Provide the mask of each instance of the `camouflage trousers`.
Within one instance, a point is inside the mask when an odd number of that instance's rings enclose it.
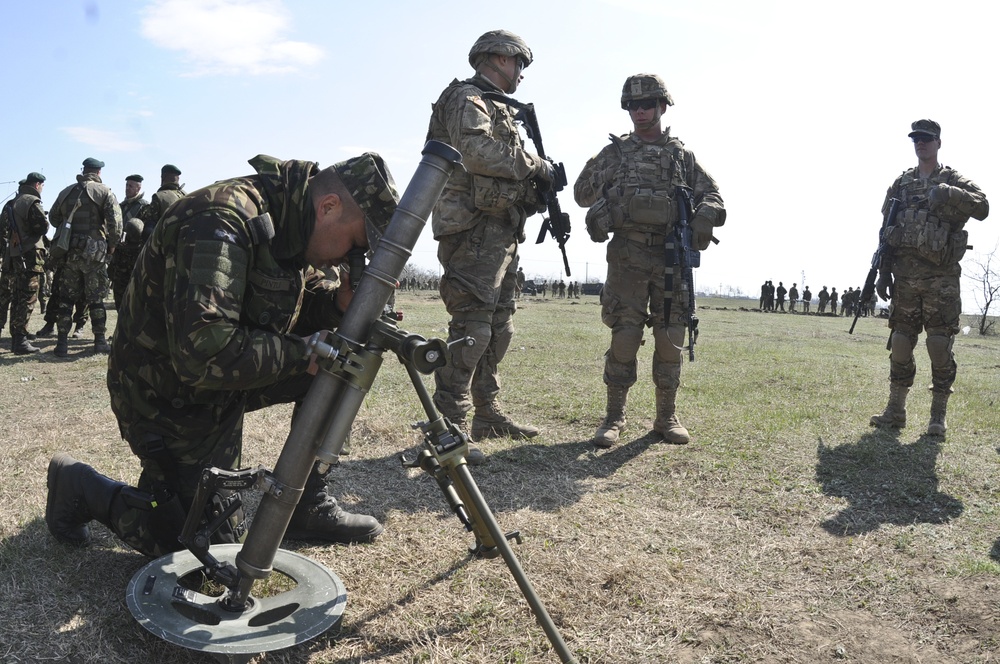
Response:
[[[467,337],[475,340],[475,345],[455,344],[450,347],[447,365],[435,371],[434,403],[443,414],[457,422],[463,421],[471,408],[492,403],[500,392],[499,365],[505,357],[514,333],[512,317],[516,309],[514,300],[518,262],[517,243],[517,230],[506,221],[486,216],[475,228],[439,238],[438,259],[445,268],[439,290],[450,317],[448,343]]]
[[[10,332],[12,336],[28,334],[28,327],[31,315],[38,296],[40,273],[15,265],[10,278],[12,282],[12,297],[10,303]],[[5,309],[3,315],[7,314]]]
[[[55,303],[57,328],[61,336],[68,333],[72,324],[73,308],[78,301],[86,302],[90,313],[94,335],[106,333],[106,311],[103,304],[108,294],[109,281],[105,262],[87,260],[80,255],[72,253],[60,269],[55,286]]]
[[[120,501],[112,513],[112,526],[117,535],[127,544],[147,556],[156,557],[183,548],[177,540],[191,506],[203,469],[213,467],[228,470],[238,469],[241,464],[244,413],[280,403],[300,402],[308,390],[313,376],[302,374],[268,387],[242,393],[232,406],[220,412],[218,422],[208,426],[200,422],[185,422],[182,412],[172,418],[172,413],[164,413],[163,417],[119,426],[133,453],[140,459],[142,470],[137,485],[138,493],[154,497],[157,506],[151,507],[148,503]],[[213,538],[214,543],[241,541],[246,532],[241,510]],[[203,523],[224,503],[233,499],[233,492],[219,492],[207,505]],[[299,503],[307,503],[311,498],[304,494]]]
[[[959,332],[961,308],[960,277],[955,275],[941,276],[915,276],[894,274],[894,287],[889,309],[889,326],[893,331],[890,361],[890,382],[907,387],[912,386],[917,371],[913,351],[921,332],[926,331],[928,349],[931,360],[932,382],[934,391],[949,392],[957,374],[957,367],[952,350],[952,339]]]
[[[12,267],[8,263],[0,271],[0,333],[7,324],[8,315],[13,298],[14,284]]]
[[[608,276],[601,294],[602,321],[612,332],[611,344],[605,355],[604,380],[606,384],[629,387],[637,381],[637,358],[645,327],[652,327],[655,346],[652,365],[653,384],[660,389],[674,390],[678,388],[681,353],[685,332],[685,310],[689,291],[680,274],[674,275],[668,324],[664,326],[666,259],[662,237],[645,242],[631,240],[624,234],[619,233],[609,242],[607,250]]]

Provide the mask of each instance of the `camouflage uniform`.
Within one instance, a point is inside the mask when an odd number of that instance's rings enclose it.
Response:
[[[142,239],[144,243],[150,237],[169,206],[186,195],[181,185],[174,183],[163,184],[152,196],[150,204],[144,206],[138,216],[143,222]]]
[[[314,162],[279,161],[261,154],[250,161],[258,174],[215,183],[188,196],[164,217],[142,252],[121,311],[108,365],[108,387],[123,439],[143,462],[137,495],[160,497],[166,509],[151,508],[148,500],[118,502],[111,510],[111,527],[126,543],[151,556],[178,549],[177,534],[191,503],[201,470],[209,465],[234,470],[240,465],[244,413],[278,403],[301,402],[311,383],[305,337],[317,330],[334,328],[342,316],[336,305],[336,286],[321,271],[306,265],[302,257],[315,223],[307,180],[319,170]],[[305,511],[326,498],[326,482],[315,471],[298,506]],[[231,530],[218,533],[218,542],[238,539],[242,533],[238,518]]]
[[[40,274],[44,273],[45,251],[44,238],[48,225],[45,212],[42,206],[39,192],[31,182],[44,182],[43,176],[38,176],[41,180],[33,179],[29,177],[27,183],[19,186],[17,198],[4,211],[5,218],[0,221],[7,229],[7,245],[4,255],[3,273],[11,288],[10,315],[10,330],[12,338],[12,350],[19,354],[37,352],[37,348],[27,342],[29,320],[38,295]],[[6,322],[7,312],[6,306],[0,313],[0,321]]]
[[[573,187],[577,204],[588,209],[587,224],[592,240],[603,241],[612,236],[607,249],[608,275],[601,296],[603,323],[611,329],[611,345],[605,355],[604,380],[609,389],[609,418],[621,411],[620,421],[624,423],[624,400],[628,390],[637,380],[637,355],[645,327],[651,327],[655,341],[652,374],[658,393],[674,395],[680,384],[682,346],[686,322],[680,303],[687,301],[690,285],[675,277],[669,321],[664,321],[664,291],[667,263],[665,240],[678,220],[677,186],[690,188],[695,212],[692,223],[700,217],[717,227],[725,222],[725,210],[716,183],[681,141],[669,135],[669,127],[657,141],[645,142],[632,133],[621,137],[612,135],[611,142],[587,162]],[[628,100],[654,98],[673,103],[658,77],[643,74],[628,78],[623,92],[622,109]],[[650,90],[646,84],[655,79],[658,83]]]
[[[103,304],[110,288],[106,262],[108,255],[118,244],[122,233],[121,211],[117,199],[111,189],[102,183],[99,172],[87,172],[85,165],[85,172],[77,177],[77,183],[61,191],[50,211],[50,224],[57,229],[72,215],[71,242],[68,253],[60,261],[55,302],[59,340],[56,346],[56,355],[65,356],[66,344],[72,322],[73,308],[77,301],[84,298],[89,307],[92,327],[95,337],[95,349],[106,352],[106,312]],[[71,212],[78,202],[79,206],[75,213]]]
[[[129,232],[129,220],[140,217],[141,210],[150,204],[141,193],[139,195],[123,200],[120,204],[122,219],[126,227],[119,244],[111,259],[108,269],[113,291],[113,296],[116,308],[120,309],[125,290],[128,284],[134,266],[143,243],[142,233]]]
[[[953,340],[960,328],[961,300],[960,294],[961,260],[967,250],[968,234],[963,227],[970,218],[984,220],[990,211],[988,201],[978,186],[950,167],[938,164],[927,178],[921,177],[918,166],[905,170],[888,189],[883,207],[884,215],[893,197],[902,201],[893,226],[886,229],[884,238],[891,251],[880,267],[879,292],[883,294],[885,281],[892,281],[889,326],[891,330],[890,381],[890,401],[885,412],[872,418],[873,425],[905,425],[905,396],[915,379],[916,367],[913,352],[921,330],[926,332],[926,344],[931,363],[932,393],[931,421],[928,427],[928,434],[943,434],[945,430],[945,408],[958,371],[953,352]],[[930,119],[912,122],[910,138],[925,136],[932,141],[939,141],[941,127]]]
[[[539,200],[532,179],[548,166],[541,158],[525,150],[514,121],[514,108],[482,97],[483,91],[503,92],[486,77],[479,74],[465,81],[453,80],[433,105],[427,138],[446,142],[461,152],[465,169],[455,169],[433,211],[432,231],[439,244],[437,257],[445,269],[438,289],[450,316],[449,343],[468,336],[476,340],[474,345],[454,344],[450,348],[447,365],[435,372],[434,403],[444,416],[463,427],[468,413],[475,406],[472,438],[491,436],[493,429],[477,425],[477,420],[512,423],[498,412],[495,401],[500,391],[498,368],[512,340],[519,242],[524,240],[525,219],[539,209]],[[530,52],[517,37],[500,31],[482,36],[470,54],[470,65],[477,66],[477,48],[509,48],[507,55],[523,57],[530,63]],[[519,427],[520,433],[510,429],[504,432],[517,438],[538,434],[534,427]]]

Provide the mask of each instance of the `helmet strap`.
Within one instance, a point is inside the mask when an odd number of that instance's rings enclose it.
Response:
[[[515,91],[514,80],[509,77],[495,64],[493,56],[498,54],[491,54],[484,64],[493,70],[507,83],[502,90],[507,94],[511,94]]]

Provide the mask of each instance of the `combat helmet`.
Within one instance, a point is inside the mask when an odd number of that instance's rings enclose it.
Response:
[[[673,101],[662,79],[655,74],[641,73],[627,77],[622,90],[621,105],[623,111],[627,109],[628,102],[650,99],[664,99],[668,106],[673,106]]]
[[[476,68],[481,55],[495,54],[507,56],[520,56],[524,58],[524,67],[529,66],[533,60],[532,52],[522,38],[506,30],[494,30],[486,33],[479,37],[472,47],[469,53],[469,62],[472,67]]]

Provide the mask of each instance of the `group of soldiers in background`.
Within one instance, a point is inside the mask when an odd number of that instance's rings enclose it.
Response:
[[[125,196],[121,204],[100,177],[104,162],[94,158],[86,158],[77,181],[60,192],[47,214],[40,200],[46,177],[34,171],[20,182],[16,197],[5,205],[0,216],[0,249],[3,259],[0,269],[0,332],[10,316],[11,350],[20,355],[37,353],[40,349],[32,344],[37,338],[58,335],[53,352],[57,357],[67,357],[69,336],[80,338],[88,317],[91,321],[95,352],[106,353],[110,350],[107,338],[105,300],[112,289],[116,307],[120,306],[131,273],[140,251],[167,207],[186,194],[178,180],[182,171],[168,163],[161,170],[161,185],[150,201],[146,201],[141,192],[142,175],[133,174],[126,177]],[[36,301],[44,317],[45,325],[34,334],[27,330]],[[50,225],[57,230],[52,240],[46,235]]]
[[[835,287],[829,291],[825,284],[817,295],[818,307],[816,314],[826,314],[829,305],[829,315],[838,316],[838,302],[840,306],[839,315],[847,317],[854,316],[860,306],[860,316],[865,317],[877,315],[877,295],[873,292],[870,298],[864,303],[858,302],[863,289],[850,287],[846,293],[838,294]],[[785,306],[786,296],[789,305],[787,313],[799,313],[796,308],[801,304],[801,313],[810,314],[813,295],[809,286],[805,286],[800,295],[797,284],[793,283],[791,289],[786,289],[781,281],[776,288],[771,281],[767,280],[761,286],[759,308],[761,312],[786,312]]]

